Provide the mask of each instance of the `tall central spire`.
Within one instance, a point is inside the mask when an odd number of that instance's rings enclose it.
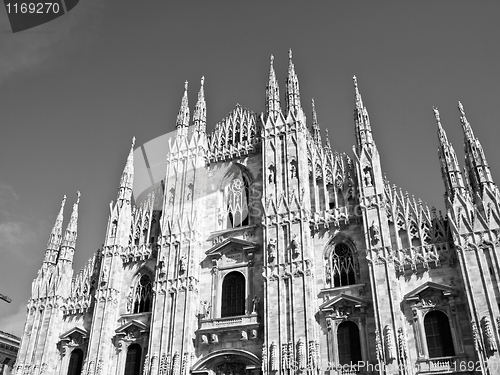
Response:
[[[300,100],[300,95],[299,84],[292,59],[292,51],[293,50],[289,49],[289,55],[288,76],[286,82],[286,112],[287,116],[291,111],[295,116],[302,110]]]
[[[60,246],[61,245],[62,235],[63,213],[66,200],[66,195],[64,195],[59,212],[52,230],[48,241],[44,259],[43,264],[56,264]]]
[[[206,103],[204,95],[204,82],[205,78],[203,76],[201,79],[201,84],[200,89],[198,95],[198,99],[194,110],[193,117],[195,128],[198,132],[202,133],[206,133]]]
[[[268,84],[266,88],[266,119],[270,117],[275,119],[281,111],[280,102],[279,89],[278,84],[275,73],[273,64],[274,60],[274,56],[272,54],[270,57],[270,67]]]
[[[355,102],[354,117],[358,151],[366,146],[370,146],[374,145],[373,143],[371,127],[369,117],[366,108],[363,104],[362,98],[358,88],[358,85],[356,76],[353,76],[353,80],[355,91]]]
[[[179,135],[187,135],[187,129],[189,125],[190,117],[190,112],[188,102],[188,92],[187,94],[188,86],[188,81],[185,81],[184,89],[185,88],[177,118],[176,125],[177,130]]]

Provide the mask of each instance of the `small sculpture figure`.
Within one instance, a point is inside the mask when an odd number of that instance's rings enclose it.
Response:
[[[217,334],[213,333],[211,336],[211,341],[214,345],[215,344],[219,343]]]
[[[269,173],[268,180],[270,184],[274,184],[276,180],[275,179],[275,168],[273,164],[271,164],[268,169],[269,169]]]
[[[186,255],[183,255],[179,260],[179,272],[182,273],[186,272],[187,268],[187,263],[186,265],[187,259]]]
[[[132,292],[131,290],[127,298],[127,313],[132,313],[133,299]]]
[[[296,160],[292,160],[290,163],[290,178],[297,178],[297,162]]]
[[[201,335],[201,344],[204,345],[208,345],[208,339],[206,335]]]
[[[298,249],[299,247],[297,239],[297,235],[295,234],[292,239],[290,245],[290,246],[292,250],[293,256],[296,257],[300,254],[299,253]]]
[[[253,340],[258,338],[258,334],[256,329],[253,329],[251,332],[251,339]]]
[[[248,335],[246,331],[241,331],[241,336],[240,340],[243,341],[249,340],[248,339]]]
[[[366,187],[367,186],[372,186],[372,182],[371,169],[369,166],[367,166],[363,169],[364,175],[364,179]]]
[[[375,244],[379,242],[380,238],[380,231],[379,227],[375,224],[375,221],[372,221],[372,226],[371,224],[370,230],[372,238],[372,242]]]
[[[270,239],[267,247],[268,253],[268,257],[271,261],[275,258],[276,240],[277,239]]]
[[[252,314],[255,313],[257,313],[259,299],[258,296],[255,296],[252,301]]]

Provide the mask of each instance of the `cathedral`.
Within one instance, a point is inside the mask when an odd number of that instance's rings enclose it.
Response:
[[[27,318],[14,371],[16,375],[198,375],[385,374],[500,374],[500,193],[492,178],[482,146],[474,134],[461,103],[457,106],[464,134],[465,164],[462,170],[434,107],[439,142],[438,157],[444,183],[446,213],[442,214],[390,184],[384,173],[369,116],[354,76],[354,129],[357,139],[351,154],[335,152],[322,136],[313,101],[310,125],[302,109],[298,80],[290,50],[283,106],[271,56],[264,111],[257,113],[238,105],[208,133],[206,129],[206,106],[203,77],[193,112],[188,107],[187,82],[176,122],[176,132],[168,146],[164,179],[141,199],[132,196],[134,180],[134,141],[120,179],[116,201],[111,203],[104,244],[79,272],[73,271],[80,193],[73,205],[71,216],[63,229],[64,197],[27,305]]]

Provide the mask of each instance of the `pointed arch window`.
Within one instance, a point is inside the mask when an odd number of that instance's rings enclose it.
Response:
[[[328,262],[326,269],[326,280],[333,287],[345,286],[355,284],[356,280],[356,272],[357,268],[352,249],[344,243],[337,243]]]
[[[152,297],[152,284],[150,276],[144,273],[139,279],[135,288],[134,303],[134,307],[133,314],[138,313],[149,312],[151,311]]]
[[[232,180],[226,187],[224,192],[227,217],[227,228],[234,228],[249,225],[249,212],[248,208],[249,198],[249,185],[248,180],[245,176],[241,175]]]
[[[82,371],[83,359],[83,351],[80,349],[74,349],[71,354],[68,369],[68,375],[80,375]]]
[[[428,353],[430,358],[454,356],[455,354],[449,320],[446,314],[438,310],[434,310],[426,314],[424,320],[424,324]]]
[[[338,326],[337,333],[338,352],[340,365],[356,365],[362,360],[359,330],[358,326],[354,322],[350,321],[345,321]]]
[[[221,317],[226,317],[244,315],[245,313],[245,301],[246,297],[245,292],[245,277],[239,272],[231,272],[225,276],[222,284],[221,313]]]
[[[128,347],[125,365],[124,375],[140,375],[140,364],[142,351],[139,344],[133,344]]]

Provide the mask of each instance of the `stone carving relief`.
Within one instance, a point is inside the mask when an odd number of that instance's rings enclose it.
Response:
[[[493,330],[491,325],[491,321],[489,317],[485,316],[481,319],[481,323],[483,335],[485,343],[486,350],[490,353],[496,352],[497,350],[497,345],[496,340],[494,336]]]
[[[407,345],[406,338],[402,327],[398,327],[398,344],[399,354],[402,359],[405,360],[408,358]]]
[[[373,246],[374,245],[376,245],[380,240],[380,229],[375,223],[375,221],[372,221],[372,223],[370,227],[370,232]]]
[[[278,349],[277,345],[275,341],[273,341],[270,346],[270,371],[278,371],[279,367],[278,358]]]
[[[297,234],[294,234],[290,243],[290,247],[292,251],[292,253],[294,257],[298,257],[300,255],[299,248],[299,244],[297,238]]]
[[[394,342],[394,337],[392,328],[388,325],[384,327],[384,338],[385,350],[386,358],[389,362],[390,361],[394,360],[396,357],[396,350]]]
[[[307,364],[306,361],[306,351],[305,344],[302,338],[300,338],[297,343],[297,363],[299,370],[303,370],[305,369]]]
[[[271,262],[275,259],[276,253],[276,239],[270,239],[268,243],[267,249],[269,261]]]

